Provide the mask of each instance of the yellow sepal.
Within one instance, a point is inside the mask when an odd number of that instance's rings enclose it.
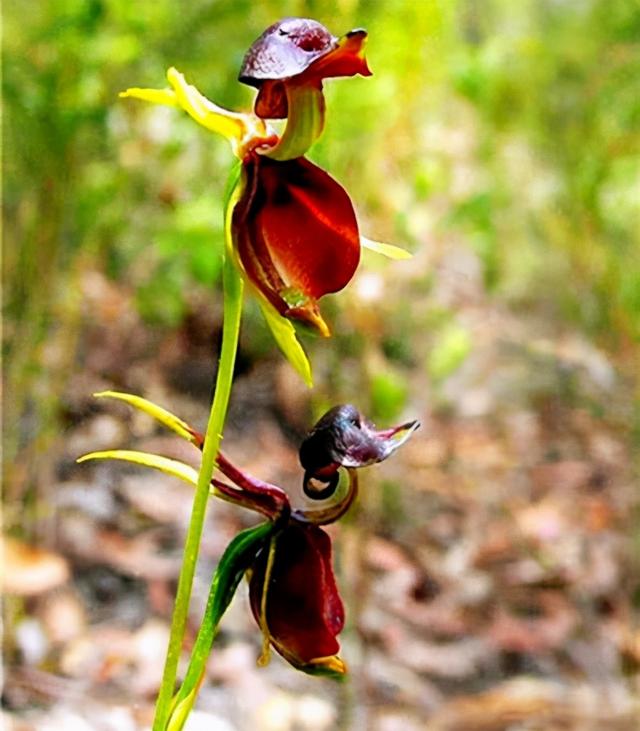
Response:
[[[176,460],[153,454],[130,450],[108,450],[104,451],[94,452],[79,457],[76,461],[80,463],[91,460],[114,459],[137,464],[153,468],[169,475],[177,477],[193,486],[197,486],[198,480],[198,474],[196,470],[190,466]]]
[[[375,241],[362,236],[360,238],[361,246],[374,252],[395,260],[406,260],[412,258],[412,254],[404,249],[394,245]]]
[[[97,398],[111,398],[122,401],[145,413],[177,434],[197,446],[199,446],[199,442],[194,432],[188,424],[167,410],[142,397],[124,392],[110,391],[105,391],[92,394]]]
[[[220,134],[230,141],[234,152],[239,157],[243,156],[247,145],[254,147],[264,140],[265,144],[273,144],[275,139],[263,120],[252,114],[246,114],[229,111],[210,101],[194,86],[187,83],[183,75],[173,67],[167,71],[167,78],[172,88],[166,89],[130,88],[120,93],[120,97],[138,99],[152,103],[181,108],[199,124],[210,131]]]

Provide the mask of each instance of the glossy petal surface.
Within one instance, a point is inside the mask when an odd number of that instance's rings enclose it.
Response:
[[[275,23],[265,30],[249,49],[243,60],[239,77],[240,82],[259,87],[263,80],[282,80],[297,75],[306,70],[313,61],[337,47],[337,39],[321,24],[313,19],[299,18],[287,18]]]
[[[255,102],[255,114],[262,119],[282,119],[289,115],[289,102],[287,96],[287,85],[313,85],[321,88],[323,79],[331,77],[344,77],[359,74],[366,76],[372,75],[363,56],[367,33],[363,30],[353,30],[339,40],[317,21],[303,18],[288,18],[272,25],[253,43],[244,58],[239,76],[239,81],[258,88],[259,92]]]
[[[232,230],[237,254],[249,280],[281,314],[304,321],[320,330],[316,300],[326,294],[340,291],[352,278],[360,260],[360,246],[357,222],[351,201],[342,187],[324,171],[304,158],[285,161],[274,161],[254,154],[245,161],[245,181],[244,192],[233,213]]]
[[[310,477],[324,479],[328,482],[332,474],[340,467],[359,468],[385,460],[404,443],[419,426],[417,421],[408,422],[385,430],[378,430],[351,405],[339,405],[327,412],[317,423],[302,443],[299,453],[301,463],[305,471],[305,480]],[[401,438],[396,437],[404,432]]]
[[[278,538],[273,569],[268,588],[266,607],[266,620],[271,641],[277,651],[296,667],[303,667],[320,658],[328,658],[338,653],[339,645],[336,637],[344,626],[344,608],[338,593],[331,561],[331,543],[328,535],[318,527],[291,522]],[[259,624],[267,556],[264,550],[256,560],[250,582],[250,600],[253,613]]]

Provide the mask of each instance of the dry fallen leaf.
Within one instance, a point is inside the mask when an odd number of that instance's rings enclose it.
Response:
[[[45,592],[64,583],[69,579],[70,573],[69,565],[64,557],[60,555],[6,536],[2,536],[1,552],[2,558],[2,583],[3,591],[7,593],[22,596],[34,596]]]

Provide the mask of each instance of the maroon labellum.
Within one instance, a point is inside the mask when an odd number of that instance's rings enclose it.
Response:
[[[321,24],[315,20],[303,18],[287,18],[269,26],[252,45],[244,57],[238,80],[259,90],[254,109],[257,116],[267,119],[280,119],[288,116],[288,104],[285,83],[313,84],[321,88],[323,78],[338,76],[371,75],[362,52],[367,33],[362,30],[353,30],[341,39],[336,38]]]
[[[324,499],[333,494],[338,484],[337,474],[340,467],[357,468],[384,461],[403,444],[420,425],[416,420],[384,430],[377,430],[373,424],[364,418],[353,405],[339,405],[330,410],[319,420],[303,442],[299,451],[300,461],[305,471],[303,486],[306,496],[316,499]],[[395,437],[405,431],[399,439]]]

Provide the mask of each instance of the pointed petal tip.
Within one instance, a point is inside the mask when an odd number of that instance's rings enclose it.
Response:
[[[329,657],[315,658],[300,669],[310,674],[328,677],[338,680],[344,680],[348,672],[347,664],[338,656],[334,655]]]
[[[331,331],[315,304],[308,303],[303,306],[290,308],[284,313],[285,317],[299,322],[304,325],[308,326],[313,332],[325,338],[331,337]]]

